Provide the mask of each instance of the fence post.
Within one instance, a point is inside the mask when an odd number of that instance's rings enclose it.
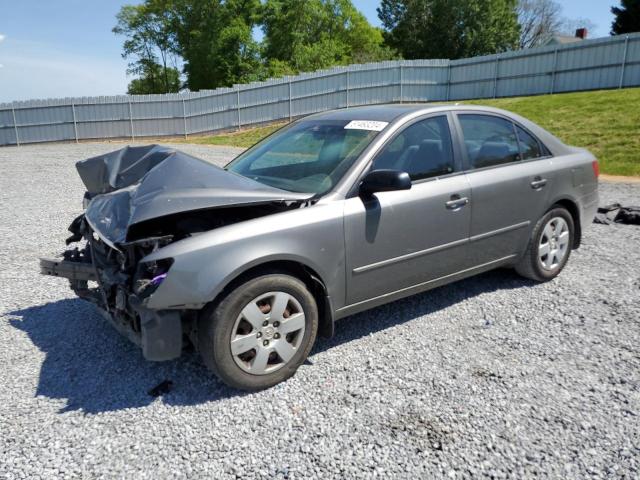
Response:
[[[12,115],[13,119],[14,129],[16,140],[16,145],[19,146],[20,146],[20,142],[19,138],[17,122],[16,121],[15,109],[12,105]]]
[[[349,108],[349,98],[350,78],[349,71],[347,68],[346,73],[346,108]]]
[[[493,94],[493,98],[497,98],[497,87],[499,72],[499,65],[500,57],[499,54],[496,58],[495,65],[494,77]]]
[[[446,101],[450,101],[450,95],[451,75],[451,62],[449,59],[448,64],[447,76],[446,93]]]
[[[630,36],[626,35],[624,45],[624,50],[622,62],[621,67],[621,71],[619,83],[619,88],[622,88],[624,83],[624,77],[627,58],[628,46],[629,41],[629,37]]]
[[[73,101],[71,105],[72,106],[73,122],[74,126],[75,142],[78,143],[78,135],[77,124],[76,115],[75,104]]]
[[[186,107],[184,98],[182,98],[183,119],[184,137],[186,139],[188,138],[187,127]]]
[[[400,102],[402,105],[403,101],[403,64],[401,60],[399,65],[400,73]]]
[[[237,116],[238,130],[241,130],[241,126],[240,99],[240,89],[238,84],[236,91],[237,95]]]
[[[557,64],[558,48],[556,47],[554,51],[554,56],[552,69],[551,74],[551,83],[550,94],[554,94],[555,84],[555,77],[557,66]]]
[[[289,77],[288,82],[289,102],[289,121],[291,124],[292,120],[292,84],[291,77]]]
[[[128,103],[129,114],[130,126],[130,130],[131,140],[134,141],[135,139],[134,130],[134,126],[132,113],[132,109],[131,100],[129,100]]]

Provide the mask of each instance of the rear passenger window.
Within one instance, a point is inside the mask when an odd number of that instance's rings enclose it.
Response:
[[[520,161],[520,151],[513,124],[509,121],[501,118],[487,115],[462,114],[458,116],[463,132],[465,145],[472,168],[480,168],[497,165]]]
[[[454,167],[452,149],[452,142],[446,116],[437,116],[416,122],[403,130],[388,144],[382,149],[373,162],[373,169],[392,169],[408,172],[412,180],[416,180],[453,173]]]
[[[516,129],[522,155],[522,158],[525,160],[537,158],[544,156],[542,150],[538,141],[531,135],[523,129],[516,125]]]

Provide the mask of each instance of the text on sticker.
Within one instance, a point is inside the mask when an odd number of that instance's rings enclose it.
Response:
[[[380,131],[384,129],[388,124],[388,122],[376,121],[352,120],[343,128],[348,129],[353,129],[375,131]]]

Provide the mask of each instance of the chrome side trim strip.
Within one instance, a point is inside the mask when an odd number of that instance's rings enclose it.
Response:
[[[338,309],[337,312],[338,312],[381,299],[395,296],[404,292],[425,287],[431,284],[445,280],[456,276],[465,274],[476,270],[480,270],[495,264],[499,264],[516,257],[518,254],[512,254],[492,261],[440,277],[424,282],[407,287],[391,292],[364,300],[353,304],[347,305]]]
[[[525,227],[530,225],[531,221],[526,221],[499,229],[493,231],[487,232],[470,237],[470,241],[472,242],[480,240],[496,235]]]
[[[497,235],[528,226],[532,222],[527,221],[492,231],[480,234],[467,238],[458,240],[419,251],[384,260],[370,264],[355,268],[351,271],[355,274],[363,273],[372,270],[415,258],[458,246],[466,243],[473,242],[488,238],[492,236]]]
[[[378,262],[353,269],[353,273],[360,273],[382,267],[399,262],[415,258],[421,256],[440,251],[460,245],[467,243],[470,239],[464,238],[459,240],[429,248],[427,249],[384,260]]]

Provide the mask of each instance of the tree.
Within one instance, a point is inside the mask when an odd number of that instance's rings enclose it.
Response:
[[[560,4],[553,0],[520,0],[517,9],[519,22],[521,27],[520,38],[520,48],[529,48],[543,44],[553,36],[561,31],[563,25],[562,8]]]
[[[371,26],[366,19],[353,5],[350,0],[267,0],[263,8],[262,27],[265,35],[263,54],[269,65],[288,66],[292,72],[310,71],[346,63],[376,61],[392,58],[395,54],[383,45],[382,31]]]
[[[180,91],[180,73],[177,68],[170,67],[166,68],[159,64],[154,62],[148,63],[143,61],[140,78],[133,79],[129,84],[127,94],[152,94],[174,92]]]
[[[175,38],[171,29],[167,0],[148,0],[142,5],[124,5],[117,15],[117,25],[113,28],[113,32],[127,37],[123,46],[123,58],[134,58],[135,60],[129,63],[127,73],[143,76],[136,84],[135,89],[141,93],[164,93],[175,92],[179,90],[179,85],[170,78],[172,68],[168,64],[171,58],[175,64],[172,54],[175,49]],[[145,86],[153,91],[143,91]],[[159,54],[161,63],[157,64]]]
[[[611,34],[615,35],[636,32],[640,31],[640,0],[621,0],[621,7],[612,7],[611,12],[616,16],[612,24]]]
[[[183,70],[187,77],[186,84],[189,89],[194,90],[208,89],[256,80],[263,77],[263,68],[260,58],[260,49],[258,43],[253,39],[252,30],[259,18],[260,0],[173,0],[170,14],[172,18],[172,28],[175,33],[177,44],[177,51],[184,60]]]
[[[175,87],[174,77],[175,59],[180,57],[186,87],[192,90],[208,89],[265,79],[269,76],[281,76],[348,63],[376,61],[393,58],[397,55],[384,44],[382,30],[371,26],[349,0],[218,0],[144,0],[140,5],[122,7],[117,17],[118,22],[113,31],[126,37],[123,47],[123,57],[136,60],[130,63],[128,72],[140,76],[131,85],[131,89],[137,91],[157,91],[159,78],[163,78],[163,92]],[[260,25],[265,33],[264,43],[260,44],[253,37],[254,28]]]
[[[495,53],[518,48],[520,30],[516,9],[516,0],[383,0],[377,11],[385,30],[384,37],[387,45],[398,50],[406,59],[429,58],[447,58],[454,59]]]

